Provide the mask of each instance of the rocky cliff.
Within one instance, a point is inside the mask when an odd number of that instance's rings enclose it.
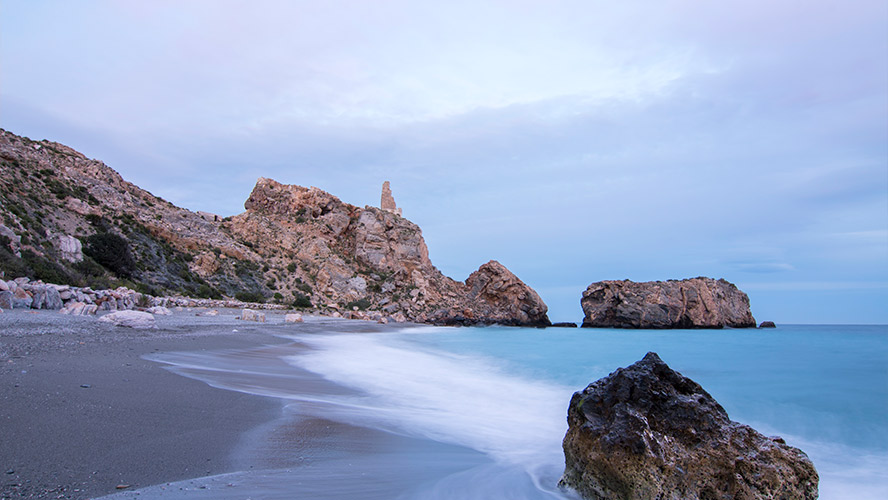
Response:
[[[33,141],[0,129],[0,271],[9,279],[22,276],[53,283],[109,289],[124,286],[152,295],[180,294],[194,297],[264,301],[320,310],[324,313],[362,317],[366,311],[395,320],[447,324],[473,324],[548,325],[547,308],[537,294],[498,262],[487,263],[462,283],[444,276],[431,264],[420,228],[400,215],[389,190],[386,209],[353,206],[320,189],[281,184],[269,179],[259,179],[245,206],[246,212],[228,219],[180,208],[126,181],[115,170],[64,145],[48,141]]]
[[[731,421],[723,408],[700,385],[668,367],[655,353],[648,353],[642,360],[626,368],[622,368],[573,395],[568,410],[568,430],[564,438],[565,470],[560,485],[578,491],[585,499],[604,500],[616,499],[629,500],[695,500],[772,499],[815,500],[818,495],[818,474],[805,453],[788,445],[779,437],[766,437],[750,427]]]
[[[700,277],[691,279],[649,282],[615,281],[604,281],[591,284],[582,295],[581,304],[585,316],[582,327],[633,328],[715,328],[732,327],[736,328],[755,327],[756,323],[751,313],[748,296],[732,284],[724,280]]]
[[[482,266],[463,283],[447,278],[431,264],[420,228],[393,210],[368,206],[360,208],[343,202],[336,197],[319,189],[281,184],[270,179],[259,179],[245,205],[246,212],[222,223],[223,229],[237,238],[251,241],[253,248],[270,267],[289,270],[286,274],[276,275],[283,289],[297,289],[301,284],[310,283],[314,292],[314,299],[338,307],[382,310],[393,317],[438,324],[469,324],[548,325],[547,307],[535,292],[499,263],[492,261]]]

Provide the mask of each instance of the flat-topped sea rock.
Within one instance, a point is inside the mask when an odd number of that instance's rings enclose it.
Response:
[[[626,368],[621,368],[573,395],[568,410],[568,430],[564,438],[565,470],[559,485],[577,491],[583,498],[597,500],[756,500],[760,499],[813,500],[817,498],[819,477],[812,463],[804,452],[786,444],[782,438],[765,436],[750,427],[730,420],[722,406],[697,383],[673,370],[654,353],[648,353],[643,359]]]
[[[674,328],[755,328],[756,322],[751,312],[748,296],[727,280],[700,277],[691,279],[647,282],[617,281],[604,281],[592,283],[582,295],[581,304],[584,314],[583,327],[621,328],[651,328],[655,329]]]

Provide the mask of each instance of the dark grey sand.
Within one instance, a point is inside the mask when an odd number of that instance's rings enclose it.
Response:
[[[102,324],[93,317],[73,317],[45,311],[37,312],[15,310],[0,313],[0,483],[0,498],[89,498],[115,492],[119,485],[133,488],[236,470],[232,453],[249,432],[281,416],[280,400],[213,388],[204,383],[172,373],[158,363],[144,360],[141,356],[157,352],[238,349],[289,342],[273,335],[276,326],[236,321],[236,311],[224,311],[217,317],[195,317],[193,311],[178,312],[172,317],[157,316],[157,330],[135,330]],[[237,467],[250,468],[249,456],[239,456]],[[285,328],[312,328],[292,325]]]

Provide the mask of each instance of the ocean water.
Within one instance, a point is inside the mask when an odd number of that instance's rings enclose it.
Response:
[[[820,499],[888,499],[888,326],[809,326],[781,325],[777,329],[636,331],[631,330],[419,327],[381,332],[346,333],[317,331],[290,336],[294,343],[242,352],[165,353],[152,358],[178,373],[223,388],[280,398],[285,408],[281,419],[247,435],[241,453],[245,466],[242,472],[143,489],[140,498],[456,499],[562,499],[575,497],[555,487],[563,468],[561,441],[566,429],[566,408],[573,392],[654,350],[674,369],[698,382],[723,405],[732,419],[750,425],[767,435],[779,435],[808,454],[820,473]],[[134,498],[129,491],[112,498]]]

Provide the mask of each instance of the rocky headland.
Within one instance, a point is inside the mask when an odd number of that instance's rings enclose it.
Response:
[[[647,282],[617,281],[604,281],[593,283],[583,293],[581,303],[584,314],[583,327],[619,328],[649,328],[656,329],[679,328],[754,328],[757,324],[751,313],[748,296],[727,280],[700,277],[691,279]]]
[[[813,465],[804,452],[788,445],[780,437],[766,437],[750,427],[730,420],[725,410],[700,385],[668,367],[655,353],[648,353],[643,359],[626,368],[621,368],[574,394],[568,408],[568,430],[564,438],[565,470],[559,486],[572,489],[591,500],[708,500],[757,499],[813,500],[817,498],[819,477]]]
[[[229,303],[264,303],[317,311],[324,314],[451,325],[498,324],[521,326],[549,326],[546,303],[533,290],[497,261],[485,263],[463,283],[445,276],[432,265],[420,228],[402,216],[387,181],[383,187],[380,207],[351,205],[320,189],[281,184],[273,180],[260,178],[245,204],[245,212],[229,218],[180,208],[122,179],[113,169],[64,145],[49,141],[34,141],[0,129],[0,276],[8,281],[25,276],[15,307],[61,307],[51,290],[51,306],[33,305],[34,287],[53,288],[59,295],[71,290],[80,291],[87,311],[111,303],[103,298],[122,288],[139,295],[145,306],[165,304],[161,297]]]

